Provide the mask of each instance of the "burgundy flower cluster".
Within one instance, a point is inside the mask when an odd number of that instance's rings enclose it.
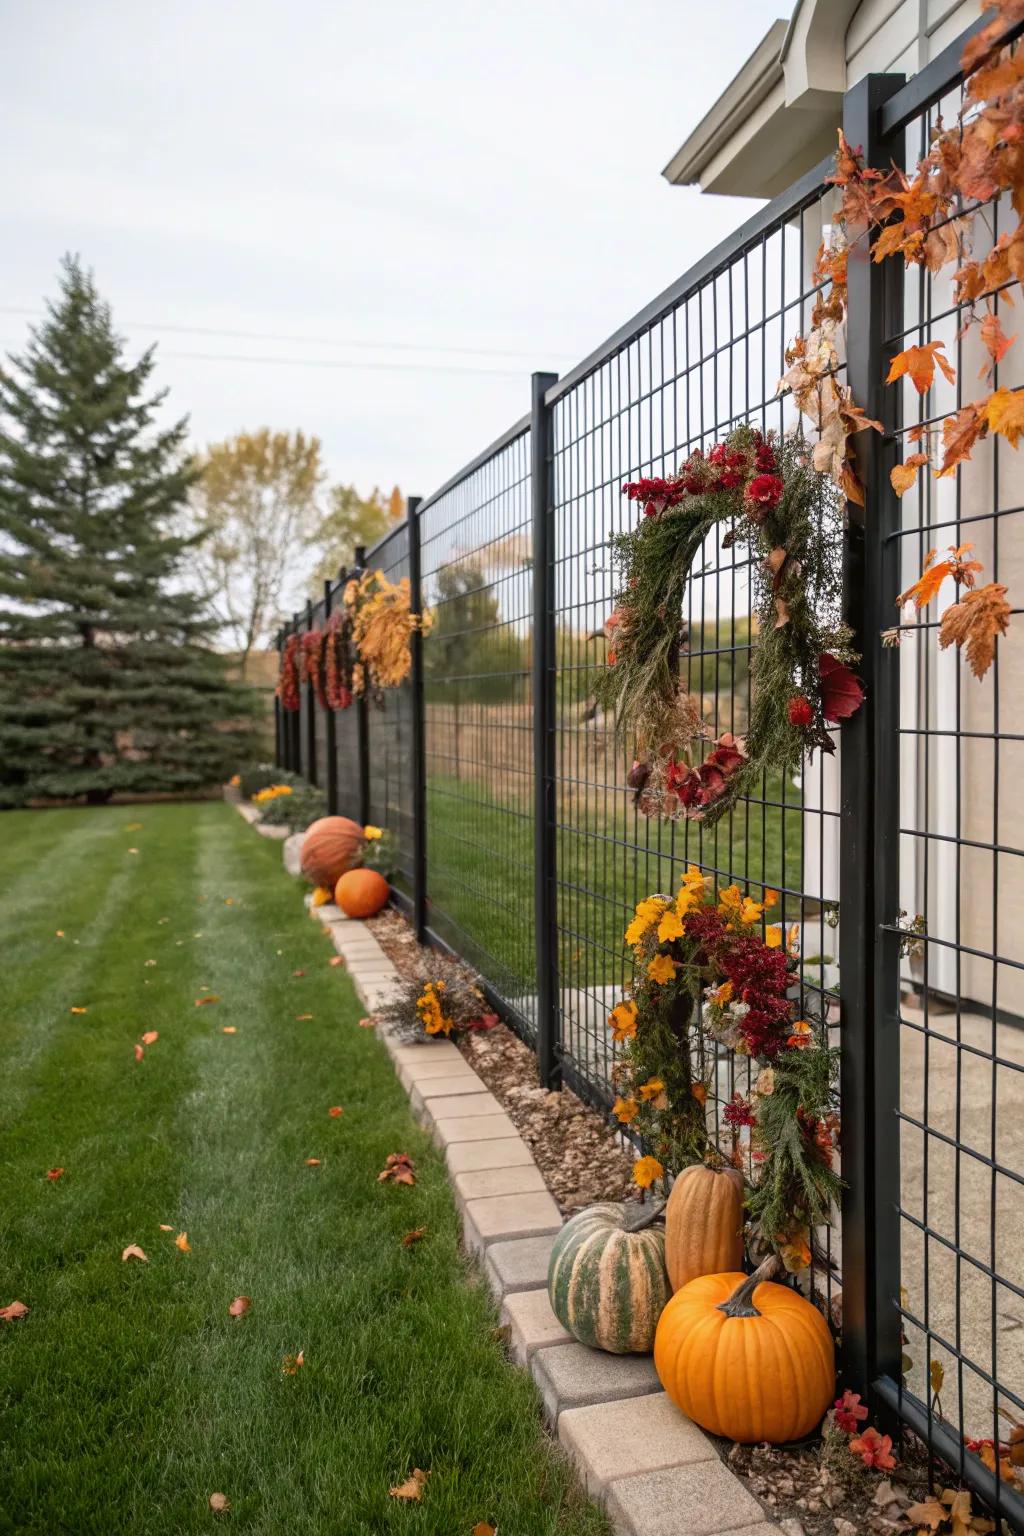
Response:
[[[325,626],[324,643],[324,676],[327,707],[333,710],[349,708],[353,701],[353,676],[354,654],[351,631],[352,627],[351,617],[346,613],[334,612]]]
[[[305,681],[313,686],[318,703],[322,708],[326,708],[326,699],[324,689],[322,661],[323,657],[323,633],[319,630],[312,630],[302,634],[301,641],[303,660],[303,673]]]
[[[728,779],[748,761],[733,735],[727,732],[718,739],[714,749],[699,767],[692,767],[684,762],[673,760],[668,763],[666,773],[666,786],[668,791],[676,795],[688,819],[699,819],[705,810],[725,793]]]
[[[733,1095],[731,1101],[723,1107],[723,1119],[726,1124],[738,1129],[742,1127],[752,1127],[755,1123],[755,1116],[752,1104],[749,1099],[745,1098],[738,1092]]]
[[[783,948],[770,949],[758,938],[746,935],[728,935],[728,942],[719,958],[720,971],[733,985],[733,999],[747,1005],[747,1011],[739,1024],[751,1055],[772,1059],[785,1046],[789,1031],[791,1005],[786,995],[796,979],[788,970],[789,958]]]
[[[667,508],[680,505],[687,496],[743,490],[746,513],[755,521],[761,522],[770,510],[778,504],[784,489],[782,480],[776,475],[777,461],[771,442],[755,431],[742,447],[730,447],[728,442],[716,444],[706,456],[700,448],[691,454],[674,478],[646,478],[623,485],[622,492],[633,500],[644,502],[645,516],[657,516]]]

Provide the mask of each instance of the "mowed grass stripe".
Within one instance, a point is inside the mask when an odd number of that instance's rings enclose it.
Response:
[[[210,1530],[209,1492],[228,1494],[234,1531],[269,1533],[461,1533],[490,1518],[506,1536],[595,1536],[608,1530],[541,1431],[533,1386],[500,1355],[491,1300],[460,1257],[456,1219],[441,1159],[415,1124],[387,1059],[371,1032],[357,1028],[361,1009],[319,926],[303,915],[298,888],[281,870],[279,846],[255,837],[227,806],[144,808],[140,858],[161,874],[135,890],[130,911],[104,943],[104,1006],[89,1028],[40,1060],[31,1113],[18,1127],[8,1181],[10,1215],[0,1241],[0,1285],[33,1307],[27,1321],[0,1330],[0,1531],[187,1533]],[[407,1150],[418,1164],[415,1189],[377,1183],[387,1152]],[[412,1510],[387,1496],[416,1464],[433,1471],[423,1505]],[[139,1065],[131,1057],[134,1023],[161,1031]],[[151,1263],[121,1264],[121,1247],[140,1241]],[[254,1299],[248,1317],[231,1320],[227,1304],[239,1293]],[[302,1348],[307,1362],[293,1377],[282,1374],[282,1357]],[[220,994],[219,1004],[195,1008],[200,983]],[[425,1225],[427,1238],[405,1248],[402,1234]],[[104,869],[112,881],[119,870],[115,839]],[[54,1186],[43,1175],[54,1162],[68,1169]],[[173,1247],[178,1230],[188,1230],[191,1254]]]

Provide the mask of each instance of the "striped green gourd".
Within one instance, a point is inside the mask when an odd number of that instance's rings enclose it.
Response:
[[[665,1264],[665,1229],[651,1225],[661,1213],[661,1207],[599,1203],[570,1218],[555,1239],[548,1268],[548,1289],[551,1305],[562,1326],[584,1345],[618,1354],[651,1352],[658,1319],[671,1294]]]

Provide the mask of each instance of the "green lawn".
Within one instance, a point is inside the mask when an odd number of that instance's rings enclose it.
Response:
[[[608,1530],[542,1432],[532,1383],[503,1360],[488,1292],[459,1256],[456,1219],[441,1160],[415,1125],[380,1043],[356,1024],[361,1009],[319,926],[304,916],[298,887],[282,873],[279,845],[254,836],[228,806],[206,805],[8,813],[0,821],[3,958],[0,1022],[0,1306],[18,1298],[32,1308],[24,1320],[0,1325],[0,1533],[178,1535],[223,1527],[244,1533],[467,1536],[479,1520],[496,1523],[501,1536],[595,1536]],[[376,1174],[392,1151],[407,1151],[418,1165],[415,1189],[377,1183]],[[417,1466],[432,1472],[421,1506],[400,1504],[387,1494]],[[227,1308],[236,1295],[252,1297],[251,1312],[236,1321]],[[211,1492],[226,1494],[232,1512],[218,1517],[207,1506]],[[137,1063],[133,1044],[150,1029],[160,1034]],[[121,1262],[129,1243],[141,1245],[150,1262]],[[404,1248],[401,1235],[424,1225],[426,1239]],[[301,1350],[306,1363],[290,1376],[281,1363]],[[174,1235],[186,1230],[192,1252],[178,1251]],[[196,1007],[205,987],[221,1001]]]

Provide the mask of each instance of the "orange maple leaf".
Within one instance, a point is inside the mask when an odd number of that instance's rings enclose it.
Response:
[[[1016,336],[1007,337],[1003,331],[999,316],[993,312],[988,312],[979,329],[981,338],[992,360],[991,364],[983,364],[978,376],[982,377],[991,372],[994,365],[998,364],[1016,340]]]
[[[423,1239],[427,1234],[427,1227],[424,1226],[411,1230],[403,1235],[401,1242],[403,1246],[410,1247]]]
[[[282,1373],[288,1375],[295,1375],[298,1370],[304,1366],[304,1351],[300,1350],[296,1355],[284,1355],[282,1366]]]
[[[909,376],[919,394],[925,394],[932,385],[936,364],[950,384],[955,382],[955,371],[949,362],[942,354],[943,342],[939,339],[920,346],[912,346],[897,354],[891,364],[886,383],[892,383],[905,375]]]
[[[389,1492],[391,1497],[408,1501],[420,1501],[430,1473],[415,1467],[410,1477],[401,1484],[390,1488]]]
[[[123,1262],[127,1262],[130,1258],[149,1263],[146,1255],[139,1245],[135,1244],[130,1244],[123,1249],[121,1257]]]
[[[63,1174],[65,1170],[63,1167],[56,1167],[48,1170],[45,1177],[52,1182],[56,1182]]]
[[[1016,448],[1020,437],[1024,430],[1024,392],[1018,392],[1004,388],[1000,388],[990,395],[982,408],[988,428],[1007,439],[1011,447]]]
[[[951,645],[964,649],[972,672],[979,679],[983,677],[994,659],[996,637],[1007,632],[1011,610],[1006,600],[1007,587],[995,582],[966,593],[959,602],[949,607],[942,616],[939,637],[940,647],[944,649]]]
[[[943,439],[944,455],[942,464],[936,475],[941,478],[953,474],[960,463],[970,459],[971,450],[987,429],[984,408],[972,403],[962,407],[955,415],[946,418],[943,423]]]
[[[250,1310],[252,1303],[250,1297],[242,1295],[234,1298],[229,1305],[228,1310],[230,1316],[238,1318],[243,1316]]]
[[[141,1037],[142,1044],[147,1046],[153,1044],[159,1037],[158,1031],[152,1030],[144,1033]]]
[[[914,486],[920,469],[929,462],[931,456],[927,453],[917,453],[908,455],[902,464],[894,466],[890,473],[890,479],[897,496],[901,497]]]
[[[21,1319],[28,1315],[30,1308],[19,1300],[15,1300],[0,1309],[0,1321],[10,1322]]]

